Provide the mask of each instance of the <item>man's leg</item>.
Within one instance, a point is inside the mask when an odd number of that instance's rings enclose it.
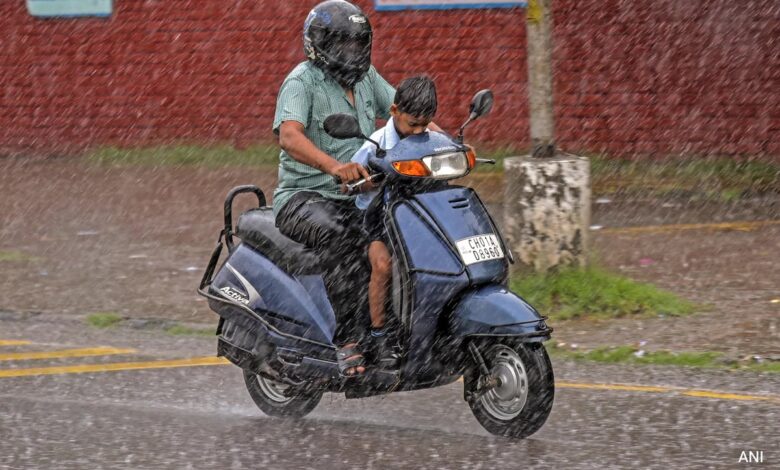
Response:
[[[365,334],[368,316],[366,282],[369,276],[366,255],[367,242],[362,229],[362,219],[361,214],[352,201],[339,201],[325,198],[317,193],[309,192],[298,192],[280,211],[277,218],[277,226],[284,235],[315,250],[328,265],[324,277],[327,290],[336,315],[337,327],[334,342],[338,345],[357,343]]]

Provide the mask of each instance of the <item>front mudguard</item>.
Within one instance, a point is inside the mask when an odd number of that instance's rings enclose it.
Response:
[[[490,285],[480,287],[465,294],[460,300],[451,313],[449,321],[450,334],[456,338],[463,338],[471,336],[511,336],[525,339],[530,342],[544,341],[549,339],[553,329],[547,326],[544,319],[530,304],[501,285]]]

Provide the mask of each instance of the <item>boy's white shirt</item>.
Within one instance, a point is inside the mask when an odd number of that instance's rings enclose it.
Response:
[[[393,119],[391,116],[384,127],[375,131],[369,138],[375,141],[385,150],[389,150],[396,146],[401,139],[396,130]],[[355,154],[351,160],[362,165],[367,168],[369,158],[375,156],[376,152],[376,147],[371,141],[366,141],[360,149]],[[355,200],[356,206],[363,211],[367,209],[372,199],[378,195],[379,190],[374,190],[367,192],[358,194]]]
[[[369,137],[379,144],[381,148],[388,150],[393,148],[400,141],[400,137],[396,131],[393,118],[391,116],[383,128],[377,130]],[[352,161],[360,164],[367,168],[369,158],[376,155],[376,146],[367,140],[360,149],[355,154],[352,158]],[[374,190],[367,192],[358,194],[355,200],[356,205],[359,209],[364,210],[368,207],[372,199],[378,195],[378,190]]]

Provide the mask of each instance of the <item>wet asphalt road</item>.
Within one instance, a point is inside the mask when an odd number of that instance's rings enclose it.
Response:
[[[752,464],[757,468],[778,468],[780,461],[780,377],[770,375],[658,367],[624,367],[554,361],[559,386],[552,415],[540,432],[523,442],[491,437],[479,426],[462,400],[461,383],[430,390],[350,401],[327,394],[317,409],[304,421],[286,422],[262,416],[246,393],[240,371],[231,365],[13,377],[2,377],[3,371],[57,366],[169,360],[213,355],[215,339],[199,337],[173,337],[162,332],[125,328],[95,329],[73,316],[43,316],[22,320],[0,317],[0,468],[319,468],[744,468],[739,459],[742,451],[763,451],[763,464]],[[773,396],[772,400],[700,399],[682,394],[572,388],[572,384],[609,384],[655,385],[726,391],[753,396]],[[5,360],[12,353],[91,348],[98,346],[137,350],[126,354],[64,358]],[[30,344],[12,344],[8,340],[29,340]]]

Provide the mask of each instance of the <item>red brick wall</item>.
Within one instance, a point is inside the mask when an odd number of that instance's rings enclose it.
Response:
[[[44,20],[30,18],[22,0],[0,1],[0,153],[72,153],[95,145],[148,145],[173,142],[233,142],[239,145],[272,139],[270,128],[277,89],[287,72],[301,60],[301,26],[307,12],[317,1],[287,0],[115,0],[115,14],[109,19]],[[555,0],[555,89],[558,142],[563,148],[578,151],[607,151],[618,155],[683,153],[780,155],[780,4],[775,0],[650,0]],[[451,130],[462,122],[471,93],[483,87],[493,88],[497,101],[492,115],[472,127],[471,140],[525,146],[528,141],[524,13],[516,9],[395,12],[374,12],[371,1],[361,0],[375,27],[374,64],[393,83],[412,73],[428,72],[438,81],[440,97],[438,123]]]

